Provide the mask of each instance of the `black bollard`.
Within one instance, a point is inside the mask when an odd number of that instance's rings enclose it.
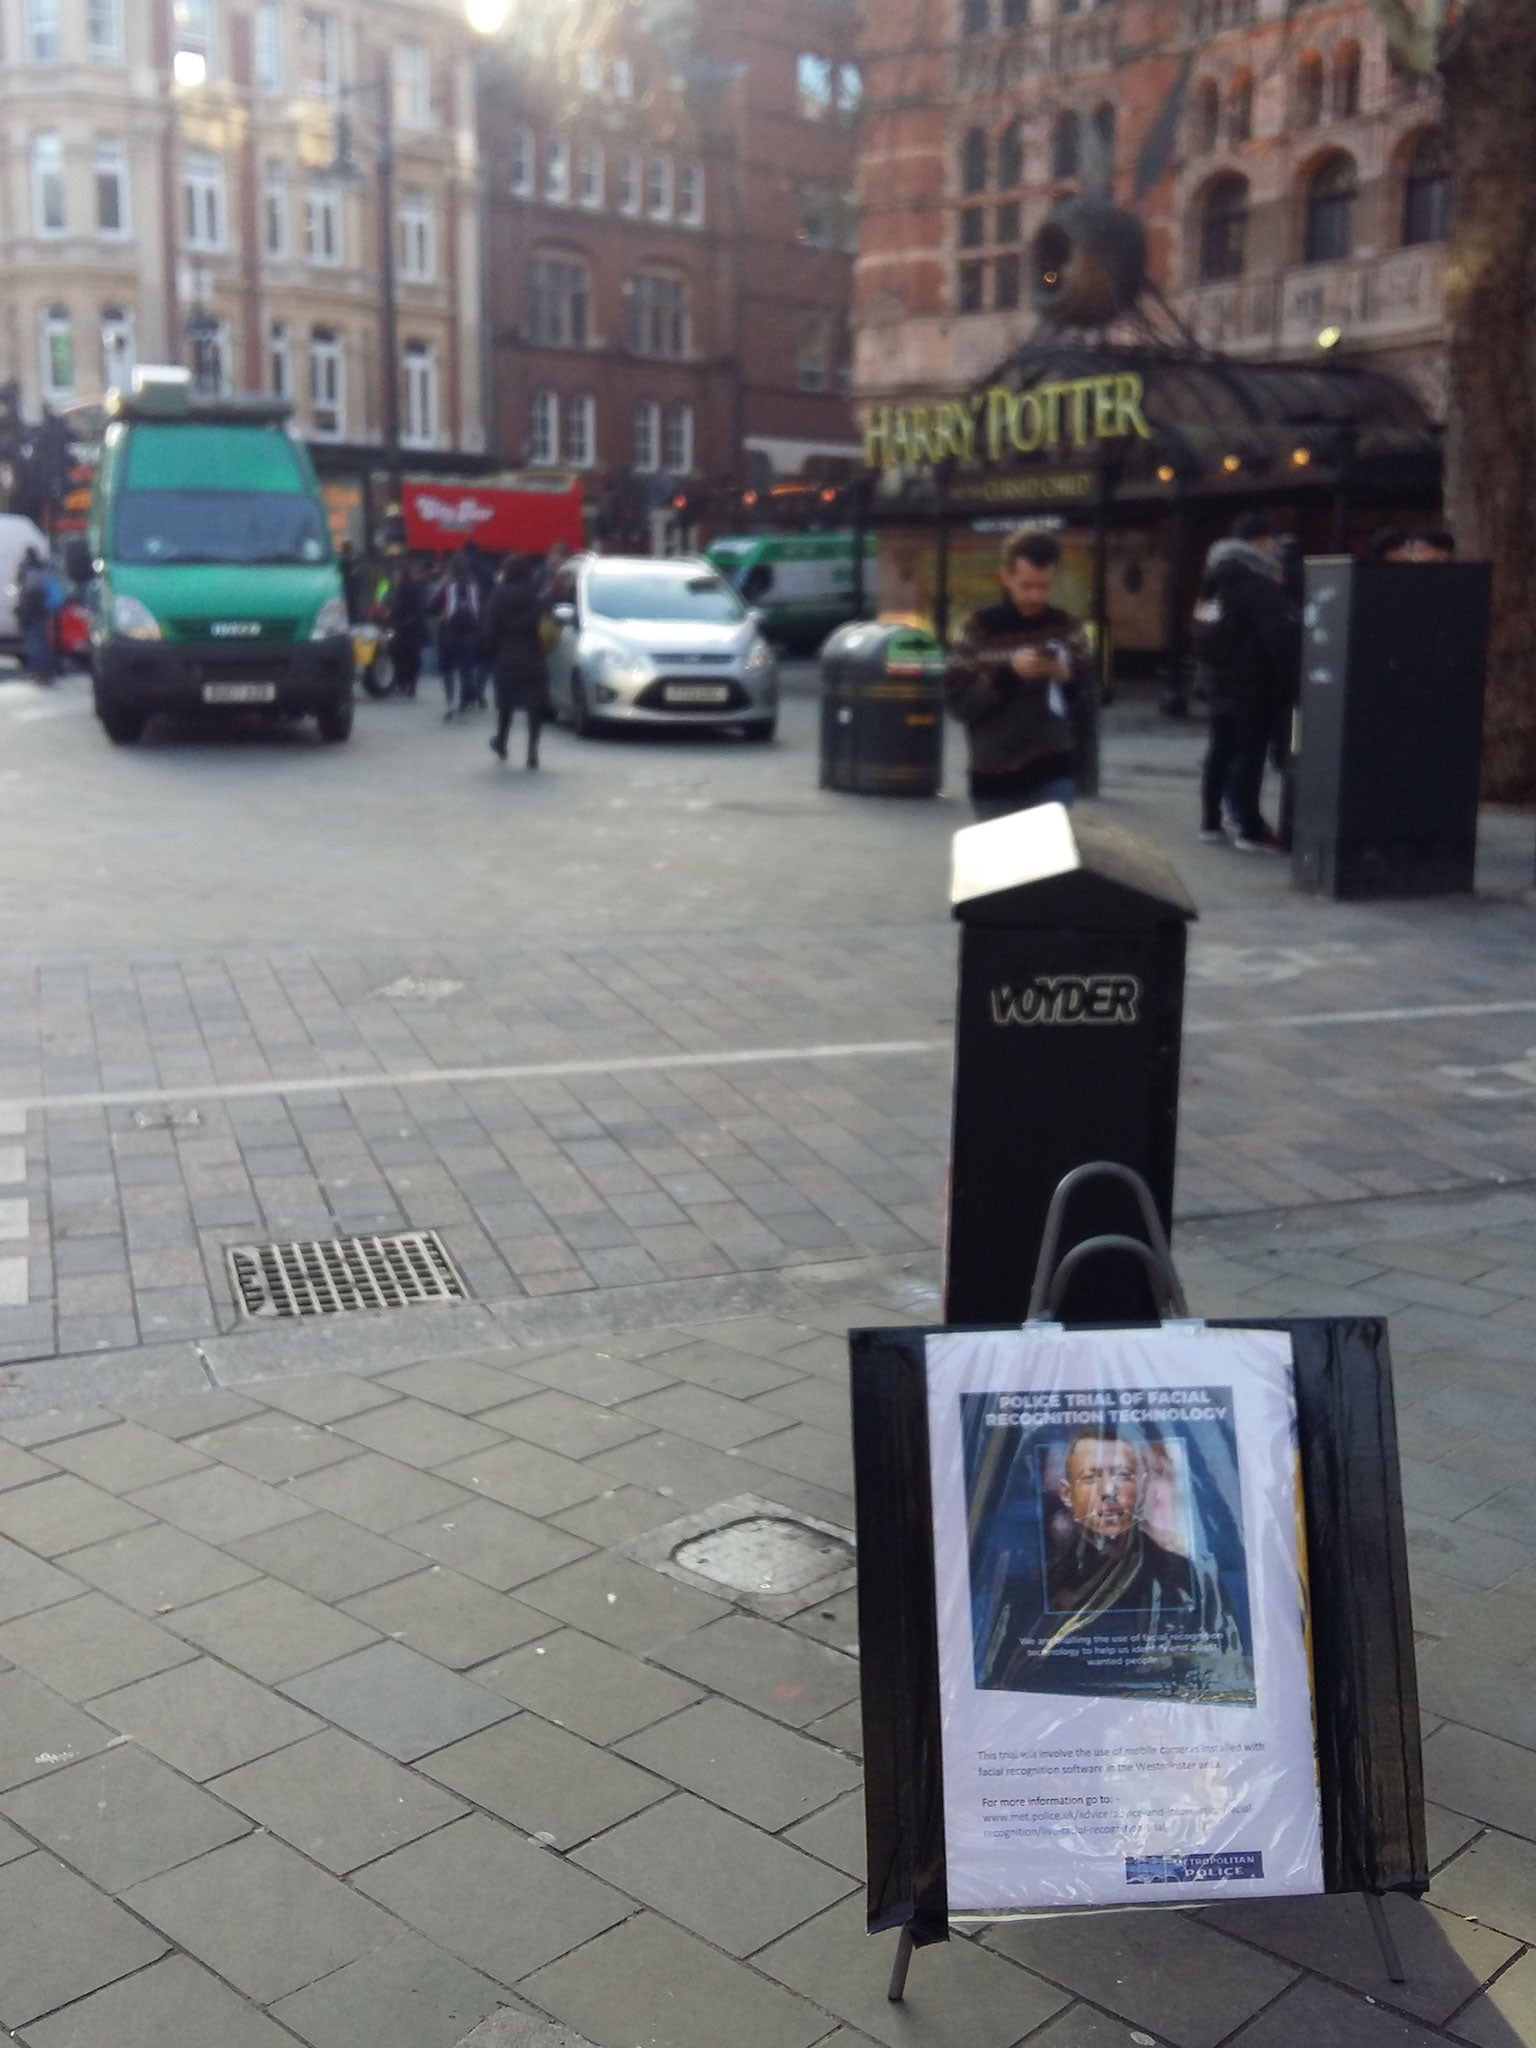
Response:
[[[949,1324],[1005,1325],[1024,1321],[1048,1205],[1059,1182],[1073,1168],[1097,1159],[1123,1163],[1146,1180],[1165,1230],[1171,1227],[1187,923],[1196,909],[1171,865],[1151,843],[1050,804],[962,830],[955,838],[952,904],[961,929],[946,1306]],[[1103,1259],[1085,1270],[1062,1306],[1065,1320],[1148,1321],[1154,1314],[1147,1278],[1137,1262]],[[1083,1188],[1066,1217],[1065,1244],[1103,1233],[1145,1237],[1134,1199],[1123,1185],[1102,1181]]]

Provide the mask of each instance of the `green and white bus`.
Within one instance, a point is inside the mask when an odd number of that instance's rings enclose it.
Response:
[[[845,531],[799,535],[773,534],[721,538],[706,548],[707,557],[758,615],[764,636],[787,651],[814,652],[831,631],[855,618],[874,613],[877,537],[870,532],[863,537],[864,570],[862,607],[855,600],[855,534]]]

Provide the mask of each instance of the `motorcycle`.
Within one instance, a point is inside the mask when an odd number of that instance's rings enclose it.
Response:
[[[357,623],[352,630],[354,659],[357,678],[368,696],[382,700],[392,694],[396,686],[391,637],[387,627],[371,623]]]

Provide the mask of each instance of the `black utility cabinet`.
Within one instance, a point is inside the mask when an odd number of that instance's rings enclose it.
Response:
[[[1121,1162],[1146,1179],[1166,1229],[1171,1225],[1187,922],[1196,909],[1171,865],[1152,844],[1051,804],[964,829],[955,838],[952,901],[961,935],[945,1320],[952,1324],[1022,1323],[1048,1205],[1059,1182],[1074,1167],[1097,1160]],[[1150,1319],[1147,1279],[1132,1261],[1104,1259],[1070,1290],[1064,1313],[1072,1320],[1074,1302],[1094,1321]],[[1134,1202],[1125,1188],[1108,1183],[1083,1188],[1068,1215],[1068,1243],[1103,1232],[1143,1236]]]
[[[1321,557],[1308,562],[1292,863],[1295,884],[1337,899],[1420,896],[1471,891],[1474,880],[1491,575],[1484,564],[1403,564]]]

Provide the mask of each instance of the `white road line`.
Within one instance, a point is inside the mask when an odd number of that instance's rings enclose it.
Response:
[[[0,1104],[0,1109],[51,1110],[116,1106],[164,1105],[205,1100],[238,1100],[264,1097],[480,1083],[487,1081],[521,1081],[777,1063],[916,1055],[948,1051],[949,1041],[906,1040],[664,1054],[533,1064],[381,1071],[223,1084],[194,1084],[178,1088],[96,1092],[19,1098]]]
[[[216,1100],[224,1101],[482,1083],[532,1081],[618,1074],[729,1068],[765,1064],[921,1056],[949,1053],[952,1041],[948,1039],[876,1041],[646,1055],[555,1062],[333,1074],[231,1083],[188,1084],[181,1087],[42,1095],[0,1101],[0,1125],[29,1111],[168,1105]],[[1310,1029],[1536,1013],[1536,999],[1198,1021],[1185,1025],[1185,1036],[1210,1036],[1268,1030]]]

